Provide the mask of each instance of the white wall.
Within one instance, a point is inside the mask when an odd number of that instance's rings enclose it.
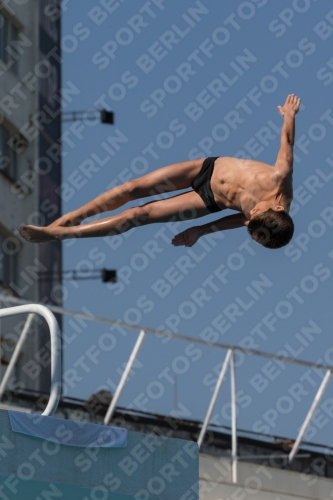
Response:
[[[293,500],[316,499],[324,500],[333,498],[333,480],[279,469],[241,462],[238,463],[238,480],[237,484],[232,484],[231,479],[231,461],[224,459],[219,459],[206,455],[200,455],[200,500],[246,500],[250,499],[263,500]]]

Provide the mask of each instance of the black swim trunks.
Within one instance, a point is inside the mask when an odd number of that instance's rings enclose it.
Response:
[[[207,157],[204,161],[200,172],[196,179],[192,182],[192,187],[200,196],[203,200],[207,208],[211,212],[217,212],[222,210],[227,207],[219,208],[214,199],[213,193],[211,187],[210,182],[214,167],[215,160],[220,157]]]

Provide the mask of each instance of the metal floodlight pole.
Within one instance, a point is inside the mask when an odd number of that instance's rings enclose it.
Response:
[[[31,327],[35,314],[32,313],[28,315],[20,336],[17,342],[13,353],[0,385],[0,402],[6,387],[9,379],[12,374],[14,368],[17,360],[19,356],[23,345],[25,341]]]
[[[210,402],[203,424],[197,441],[198,447],[200,448],[204,438],[210,419],[218,397],[226,372],[232,353],[232,349],[228,350],[220,372],[214,391],[213,395]]]
[[[232,420],[232,445],[231,449],[232,459],[232,482],[237,484],[237,458],[238,460],[237,453],[237,415],[236,392],[236,381],[235,358],[235,354],[233,351],[232,353],[230,365],[231,373],[231,406],[232,416],[231,414]]]
[[[320,401],[329,382],[332,373],[329,369],[325,375],[315,397],[308,413],[299,432],[298,436],[289,455],[289,459],[288,460],[290,464],[292,462],[296,454],[309,424],[315,412]]]
[[[121,378],[104,419],[104,424],[107,425],[111,419],[114,413],[119,399],[133,365],[140,348],[143,342],[146,333],[143,329],[139,335],[126,366]]]

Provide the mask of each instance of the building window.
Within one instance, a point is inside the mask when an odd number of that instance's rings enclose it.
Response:
[[[10,132],[4,127],[0,125],[0,171],[6,174],[10,179],[15,180],[17,176],[17,159],[18,157],[17,153],[17,149],[15,149],[15,144],[13,140]]]
[[[13,42],[15,43],[18,39],[18,30],[12,23],[9,19],[0,14],[0,57],[9,70],[10,68],[17,76],[18,68],[18,63],[17,65],[18,58],[17,54],[13,48]]]
[[[16,239],[12,236],[6,237],[4,234],[0,233],[0,280],[3,284],[10,285],[10,283],[15,282],[15,274],[16,256],[19,250],[19,245]]]
[[[16,182],[18,175],[18,157],[26,148],[28,144],[27,140],[22,135],[15,127],[6,124],[6,120],[0,127],[0,172],[6,175],[11,181]]]

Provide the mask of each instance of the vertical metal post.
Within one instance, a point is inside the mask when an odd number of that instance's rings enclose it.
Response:
[[[174,375],[174,414],[174,418],[178,418],[178,388],[177,377],[178,376]]]
[[[29,314],[25,323],[23,329],[15,347],[14,351],[12,355],[9,363],[0,386],[0,401],[5,390],[7,383],[9,379],[12,374],[15,364],[19,356],[22,347],[25,341],[35,315],[33,314]]]
[[[117,405],[119,399],[133,365],[140,348],[144,339],[146,332],[142,329],[133,349],[124,371],[121,378],[104,419],[104,424],[107,426],[113,415]]]
[[[219,392],[222,385],[223,380],[232,354],[232,350],[230,348],[227,352],[226,356],[219,375],[210,404],[207,411],[200,433],[198,438],[197,443],[200,448],[204,438],[211,416],[218,397]]]
[[[238,458],[237,453],[237,414],[236,391],[236,379],[235,358],[235,354],[233,351],[232,353],[230,366],[231,370],[231,416],[232,420],[231,424],[232,430],[232,447],[231,451],[232,457],[232,482],[237,484],[237,462]]]
[[[328,370],[325,375],[315,397],[308,413],[305,419],[301,428],[291,451],[288,458],[289,463],[291,463],[295,456],[309,424],[316,410],[322,396],[327,386],[331,376],[332,372]]]

